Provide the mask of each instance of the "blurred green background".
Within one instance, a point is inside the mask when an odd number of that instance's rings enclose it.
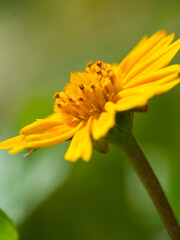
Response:
[[[86,63],[90,61],[120,62],[123,58],[141,38],[145,34],[151,34],[160,29],[166,29],[169,33],[176,32],[176,38],[180,37],[180,0],[173,1],[113,0],[58,0],[4,1],[0,0],[0,7],[0,127],[0,140],[17,135],[20,128],[38,118],[42,118],[52,113],[54,100],[52,96],[56,91],[60,91],[69,80],[70,72],[84,70]],[[165,240],[169,239],[155,210],[144,189],[126,160],[112,146],[106,155],[100,154],[94,151],[90,163],[85,163],[81,160],[75,163],[66,162],[63,157],[69,143],[66,142],[60,145],[38,151],[28,158],[24,158],[22,153],[15,155],[8,155],[6,151],[0,151],[0,207],[15,221],[20,233],[20,240],[50,240],[142,240]],[[149,113],[136,113],[134,125],[136,135],[160,180],[179,221],[180,221],[180,194],[179,189],[180,173],[180,85],[162,96],[157,96],[149,102]],[[179,53],[172,62],[180,63]]]

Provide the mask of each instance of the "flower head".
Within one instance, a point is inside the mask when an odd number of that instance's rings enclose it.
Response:
[[[178,64],[167,66],[180,48],[180,39],[172,43],[174,38],[174,34],[167,35],[165,31],[160,31],[149,37],[145,36],[138,44],[124,59],[120,64],[109,64],[99,61],[94,64],[90,61],[87,65],[85,72],[76,72],[71,74],[70,81],[65,87],[64,91],[55,93],[54,113],[45,119],[38,119],[33,123],[25,127],[20,131],[20,135],[0,143],[0,149],[11,149],[8,153],[16,153],[26,148],[29,149],[27,154],[31,153],[35,149],[47,147],[60,143],[72,138],[69,148],[65,155],[66,159],[74,161],[81,157],[87,162],[90,158],[92,153],[93,143],[105,137],[110,129],[116,124],[115,119],[116,113],[131,110],[142,110],[146,109],[148,100],[155,95],[160,94],[169,90],[180,82],[178,75],[180,71],[180,65]]]

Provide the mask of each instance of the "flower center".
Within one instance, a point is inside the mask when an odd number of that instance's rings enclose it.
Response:
[[[76,72],[71,75],[70,79],[70,83],[66,84],[65,91],[55,93],[54,98],[56,98],[55,105],[55,112],[61,112],[69,117],[72,117],[72,120],[88,120],[92,116],[98,116],[104,109],[106,102],[110,101],[115,102],[115,98],[116,94],[120,91],[120,85],[117,79],[116,71],[116,67],[106,63],[99,61],[94,64],[91,62],[88,63],[85,72]]]

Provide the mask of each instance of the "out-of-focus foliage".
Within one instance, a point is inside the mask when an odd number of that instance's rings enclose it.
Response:
[[[18,238],[18,234],[16,229],[15,228],[15,227],[10,219],[5,215],[1,209],[0,210],[0,239],[5,240],[17,240]]]
[[[16,135],[20,128],[38,118],[42,118],[53,112],[53,95],[55,91],[60,91],[69,80],[70,72],[84,70],[86,63],[90,61],[120,62],[144,34],[151,34],[160,29],[165,29],[169,32],[176,32],[176,38],[180,37],[180,5],[179,0],[168,1],[118,0],[69,0],[65,1],[57,0],[7,1],[0,1],[0,110],[1,114],[0,123],[0,141]],[[30,239],[97,240],[121,239],[126,240],[168,240],[167,235],[152,204],[137,177],[125,159],[121,157],[117,151],[111,146],[107,155],[100,154],[95,151],[90,162],[86,164],[80,160],[76,163],[70,163],[62,160],[69,143],[67,142],[60,145],[34,152],[30,157],[25,159],[21,153],[15,156],[9,155],[5,152],[0,151],[0,205],[19,226],[21,239],[26,240]],[[135,133],[159,178],[177,216],[180,222],[179,168],[180,143],[180,85],[167,93],[152,99],[149,104],[149,112],[145,114],[136,113],[134,123]],[[180,63],[179,53],[172,62]]]

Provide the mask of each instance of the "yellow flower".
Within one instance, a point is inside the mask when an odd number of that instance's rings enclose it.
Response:
[[[45,119],[38,119],[33,123],[25,127],[20,131],[20,135],[0,143],[0,149],[11,149],[8,153],[16,153],[26,148],[30,149],[27,154],[29,154],[35,149],[47,147],[60,143],[72,138],[70,145],[65,155],[65,159],[72,161],[76,161],[80,157],[87,161],[91,158],[93,145],[92,141],[96,141],[104,137],[115,124],[115,113],[130,110],[143,110],[146,105],[148,100],[155,95],[160,94],[169,90],[180,82],[178,75],[180,68],[179,64],[167,66],[180,48],[180,39],[172,43],[174,38],[174,34],[167,35],[165,31],[159,31],[150,37],[145,36],[138,44],[124,59],[120,64],[109,64],[99,61],[94,64],[90,61],[86,68],[85,72],[76,72],[71,74],[70,81],[65,87],[65,90],[54,95],[55,100],[54,109],[54,113]]]

